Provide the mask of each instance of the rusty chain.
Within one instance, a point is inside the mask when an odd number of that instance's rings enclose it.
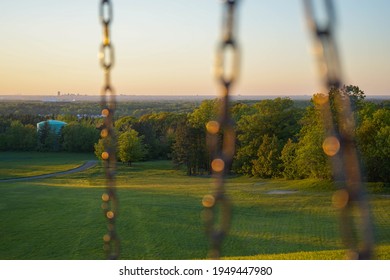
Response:
[[[230,169],[235,150],[235,143],[236,139],[234,125],[229,112],[229,95],[233,84],[238,77],[239,53],[237,43],[234,34],[235,14],[238,1],[230,0],[224,0],[223,26],[222,39],[217,48],[215,71],[216,77],[221,87],[221,101],[219,120],[212,120],[207,123],[206,128],[208,133],[207,140],[211,158],[211,168],[215,182],[215,187],[213,195],[205,195],[202,201],[204,208],[204,216],[206,229],[206,233],[210,241],[209,258],[218,259],[221,254],[222,243],[229,230],[231,221],[231,203],[225,191],[225,178]]]
[[[314,37],[315,51],[322,80],[326,92],[334,91],[334,110],[331,109],[329,94],[316,94],[313,99],[321,112],[326,135],[323,145],[324,151],[330,158],[334,180],[338,189],[333,196],[333,205],[340,210],[340,217],[341,233],[344,245],[347,249],[347,259],[372,259],[374,245],[372,224],[368,202],[362,182],[361,172],[354,134],[355,128],[354,117],[346,88],[342,87],[342,72],[334,34],[336,17],[332,0],[323,0],[326,16],[325,23],[321,23],[316,15],[312,0],[303,0],[307,23]]]
[[[106,179],[106,189],[102,196],[102,207],[107,224],[107,228],[108,232],[103,236],[104,244],[104,249],[107,259],[116,259],[119,257],[120,243],[116,228],[116,221],[118,214],[118,200],[116,192],[115,174],[116,170],[116,137],[114,129],[114,114],[116,106],[115,93],[111,83],[111,69],[114,63],[114,50],[111,42],[110,31],[110,27],[113,17],[113,12],[111,0],[101,0],[100,5],[100,20],[103,27],[103,37],[99,53],[100,64],[104,72],[104,85],[101,91],[101,108],[104,119],[104,123],[101,132],[101,136],[104,146],[104,150],[101,156],[104,162],[105,175]]]

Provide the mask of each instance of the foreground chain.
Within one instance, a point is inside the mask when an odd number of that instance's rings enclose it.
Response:
[[[239,53],[236,41],[234,37],[234,22],[236,7],[238,1],[230,0],[225,0],[224,5],[223,30],[223,36],[217,51],[216,75],[221,88],[221,101],[219,121],[215,120],[208,122],[206,126],[208,134],[207,138],[211,157],[211,168],[215,181],[215,189],[213,195],[207,195],[203,198],[204,212],[204,216],[206,228],[206,233],[210,240],[210,245],[209,258],[216,259],[220,258],[222,243],[230,227],[231,219],[231,203],[225,192],[225,177],[228,173],[230,169],[235,150],[235,134],[233,122],[229,114],[229,96],[232,85],[236,79],[238,74]]]
[[[104,248],[107,259],[117,259],[119,256],[120,243],[117,235],[115,223],[118,215],[118,199],[116,193],[115,181],[116,161],[116,138],[113,123],[113,118],[116,106],[115,93],[111,85],[111,69],[114,63],[114,52],[110,36],[110,26],[113,14],[112,8],[112,4],[110,0],[102,0],[100,3],[100,18],[103,28],[103,38],[99,54],[100,62],[101,66],[104,71],[104,85],[101,91],[101,104],[102,114],[104,118],[104,123],[101,131],[101,135],[104,145],[104,150],[101,156],[104,162],[105,175],[106,179],[106,190],[102,197],[103,202],[102,206],[107,223],[108,232],[103,236],[104,244]]]
[[[314,36],[316,54],[325,90],[334,93],[333,110],[330,101],[330,96],[322,93],[314,96],[314,101],[321,111],[326,135],[323,145],[324,151],[330,158],[334,180],[338,188],[333,197],[333,204],[340,210],[342,239],[348,251],[347,255],[348,259],[371,259],[373,254],[374,241],[369,206],[362,182],[359,160],[354,137],[355,123],[350,101],[346,87],[341,88],[342,83],[341,70],[334,34],[335,13],[332,0],[322,0],[326,10],[327,22],[321,27],[315,16],[313,0],[303,0],[308,24]]]

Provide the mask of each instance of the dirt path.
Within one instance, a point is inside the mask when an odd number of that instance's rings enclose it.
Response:
[[[42,179],[59,176],[71,174],[84,171],[95,166],[98,162],[95,160],[91,160],[78,167],[69,170],[52,173],[39,175],[27,177],[13,178],[5,179],[1,179],[0,182],[12,182],[25,181],[37,179]]]

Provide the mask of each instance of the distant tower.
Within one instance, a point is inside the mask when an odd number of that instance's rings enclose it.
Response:
[[[61,94],[59,90],[57,93],[57,96],[60,96]]]

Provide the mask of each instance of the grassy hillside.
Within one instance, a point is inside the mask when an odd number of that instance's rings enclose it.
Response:
[[[74,168],[89,160],[95,159],[94,154],[83,154],[61,153],[50,153],[28,152],[0,152],[0,179],[15,178],[33,176],[62,171]]]
[[[340,259],[344,257],[338,229],[338,215],[331,205],[331,184],[313,180],[292,181],[276,180],[262,180],[244,177],[233,177],[228,180],[228,192],[234,204],[232,228],[224,243],[223,254],[227,259]],[[102,237],[106,229],[105,220],[100,206],[104,183],[103,168],[99,165],[84,172],[61,177],[23,182],[0,183],[0,218],[1,222],[0,259],[104,259]],[[136,163],[132,168],[119,164],[117,177],[120,206],[118,229],[122,244],[121,259],[204,259],[207,255],[208,245],[201,218],[202,207],[201,202],[203,195],[210,193],[212,188],[212,179],[207,177],[188,177],[180,170],[175,170],[169,161]],[[371,198],[378,252],[377,257],[383,259],[390,259],[390,197],[382,194],[373,194]],[[80,163],[85,159],[80,158]]]

